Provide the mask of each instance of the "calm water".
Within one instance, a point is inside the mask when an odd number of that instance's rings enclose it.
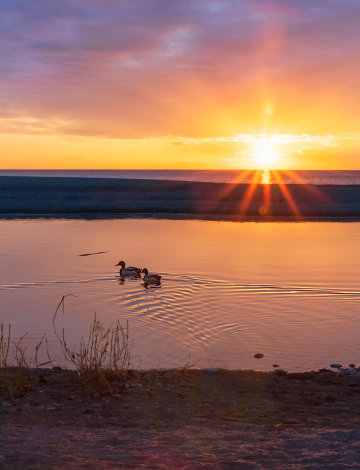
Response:
[[[72,177],[101,178],[117,178],[140,179],[190,181],[212,182],[227,183],[235,181],[241,183],[250,183],[256,176],[256,171],[232,170],[0,170],[0,176],[43,176]],[[275,183],[280,181],[286,184],[311,184],[360,185],[360,170],[334,171],[282,171],[276,172],[264,170],[260,172],[259,182],[270,184]]]
[[[177,367],[185,364],[190,353],[192,360],[202,359],[199,365],[203,367],[251,368],[267,370],[276,362],[288,370],[304,370],[328,365],[332,362],[360,362],[360,297],[359,254],[360,223],[247,223],[137,219],[97,221],[73,220],[26,220],[0,221],[0,296],[1,318],[6,324],[11,322],[14,338],[28,332],[24,341],[32,355],[36,343],[46,331],[51,359],[59,359],[60,350],[52,332],[52,317],[62,295],[72,293],[78,297],[67,298],[65,313],[58,316],[59,331],[64,327],[68,342],[75,345],[80,335],[86,334],[94,313],[109,325],[117,319],[129,320],[134,354],[141,356],[141,367]],[[115,266],[119,259],[163,274],[162,285],[156,289],[145,289],[141,280],[120,281]],[[83,257],[77,255],[107,250],[105,254]],[[257,351],[265,354],[265,359],[257,360],[252,357]],[[41,362],[46,360],[45,347],[40,355]]]

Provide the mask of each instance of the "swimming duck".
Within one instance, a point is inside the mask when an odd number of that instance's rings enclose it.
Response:
[[[145,268],[143,268],[141,272],[145,274],[144,275],[143,279],[148,283],[156,283],[160,282],[161,276],[157,274],[151,273],[149,274],[148,270]]]
[[[116,266],[121,266],[120,271],[120,275],[123,276],[140,276],[141,270],[140,268],[134,267],[125,267],[125,263],[124,261],[120,261]]]

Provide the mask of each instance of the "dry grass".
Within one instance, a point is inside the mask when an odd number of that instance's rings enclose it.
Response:
[[[25,356],[27,348],[22,346],[22,342],[27,333],[26,333],[17,341],[11,341],[11,325],[8,326],[7,337],[5,331],[5,327],[2,321],[0,328],[0,386],[6,388],[10,391],[18,390],[22,391],[26,391],[30,385],[29,370],[32,362],[28,363]],[[11,342],[14,347],[14,359],[12,367],[9,364],[9,353]]]
[[[64,301],[67,296],[63,296],[56,310],[53,320],[53,324],[54,332],[60,342],[66,365],[69,361],[77,371],[80,379],[86,386],[94,387],[97,391],[103,391],[110,388],[110,383],[117,382],[117,388],[123,388],[130,366],[131,361],[129,337],[129,324],[123,327],[119,321],[107,328],[95,317],[90,327],[89,334],[87,338],[80,337],[80,344],[77,350],[69,347],[66,341],[64,329],[61,336],[57,333],[55,322],[57,314],[60,308],[64,309]]]

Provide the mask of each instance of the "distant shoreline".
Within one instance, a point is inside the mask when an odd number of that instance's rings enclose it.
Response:
[[[192,218],[210,220],[259,221],[322,220],[342,220],[351,221],[360,219],[360,185],[304,185],[298,184],[280,185],[274,184],[266,185],[235,184],[162,180],[56,177],[0,176],[0,218],[42,217],[47,218],[118,218],[129,217]]]

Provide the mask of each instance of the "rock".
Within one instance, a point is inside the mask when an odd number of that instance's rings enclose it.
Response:
[[[203,370],[206,372],[209,373],[218,373],[219,371],[219,369],[217,368],[208,368]]]
[[[116,398],[121,398],[121,395],[119,394],[114,394],[113,397]]]
[[[12,404],[7,402],[3,402],[2,405],[6,407],[12,407],[13,405]]]
[[[276,368],[280,366],[278,364],[274,364],[273,363],[272,367]]]
[[[321,368],[320,370],[319,368],[319,373],[324,373],[329,372],[329,370],[325,368]]]
[[[338,368],[338,369],[344,366],[341,366],[343,365],[336,363],[330,364],[330,367],[333,368]]]
[[[67,397],[67,399],[68,401],[72,401],[76,399],[76,396],[71,396]]]
[[[130,388],[130,385],[127,383],[125,383],[125,388],[128,389]]]
[[[96,393],[94,393],[93,396],[93,398],[100,398],[100,394]]]
[[[349,364],[350,369],[351,368],[355,368],[357,366],[354,364]]]
[[[57,407],[61,407],[60,406],[58,403],[54,402],[53,401],[53,406]]]
[[[254,355],[254,359],[255,358],[259,359],[264,357],[264,354],[260,353],[258,353]]]
[[[57,407],[50,405],[49,405],[44,409],[49,410],[56,410],[57,408]]]
[[[62,369],[63,368],[59,366],[55,366],[54,365],[53,370],[57,371],[61,371]]]
[[[346,368],[345,374],[350,375],[352,375],[356,373],[356,370],[353,368],[348,368],[347,370]]]
[[[284,375],[288,374],[288,371],[286,371],[283,369],[277,369],[273,371],[274,374],[279,375]]]
[[[35,400],[36,401],[31,402],[31,406],[38,406],[41,404],[39,402]]]
[[[335,397],[331,395],[327,395],[325,398],[327,401],[332,402],[336,401],[336,397]]]

